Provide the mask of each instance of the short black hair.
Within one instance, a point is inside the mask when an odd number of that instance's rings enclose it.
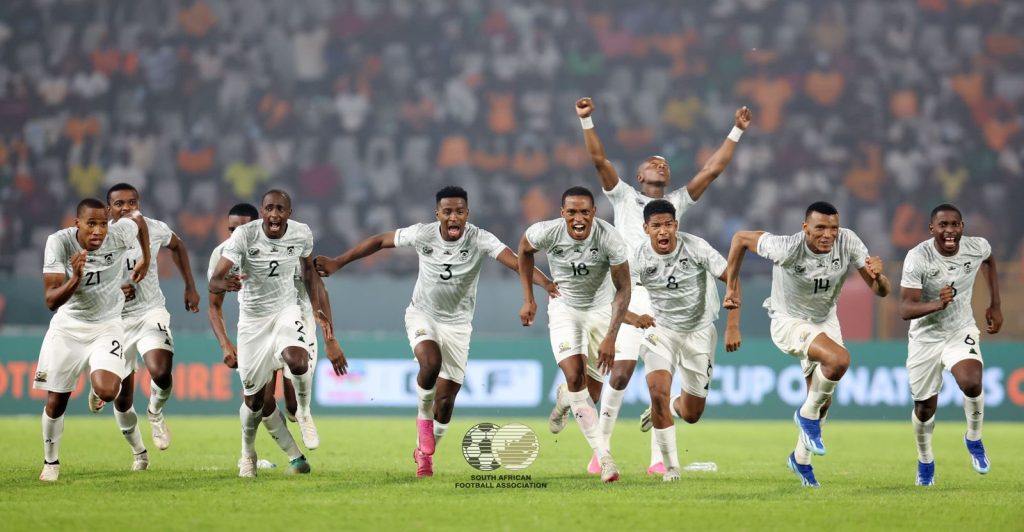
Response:
[[[809,217],[811,213],[815,212],[829,216],[834,215],[838,215],[838,209],[831,203],[823,201],[816,201],[808,206],[805,213],[805,220]]]
[[[944,203],[937,206],[931,211],[930,220],[934,220],[939,212],[947,211],[956,212],[959,217],[963,220],[963,216],[961,212],[957,207],[952,204],[948,203]]]
[[[125,190],[129,190],[135,192],[138,197],[139,192],[133,185],[127,183],[123,183],[118,183],[109,188],[107,192],[106,197],[108,204],[110,203],[110,199],[113,192]]]
[[[435,196],[435,203],[439,204],[442,199],[449,198],[461,198],[468,203],[468,194],[466,190],[461,187],[449,185],[444,187],[437,192]]]
[[[593,205],[594,201],[594,197],[591,191],[585,187],[579,186],[573,186],[566,190],[563,194],[561,200],[561,205],[564,207],[566,198],[572,196],[579,196],[588,197]]]
[[[651,217],[657,214],[661,214],[666,213],[671,215],[674,220],[676,217],[676,209],[672,203],[663,199],[656,199],[648,203],[643,209],[644,222],[647,223]]]
[[[252,221],[260,218],[259,210],[254,205],[247,203],[240,203],[233,206],[228,212],[228,216],[241,216],[250,218]]]
[[[281,189],[275,189],[277,188],[268,190],[262,197],[261,200],[261,205],[263,200],[265,200],[267,196],[274,194],[279,194],[283,196],[287,201],[287,205],[290,209],[292,204],[290,195],[285,191]]]
[[[83,210],[88,209],[99,209],[106,210],[107,206],[101,201],[95,198],[86,198],[80,201],[76,209],[76,216],[81,215]]]

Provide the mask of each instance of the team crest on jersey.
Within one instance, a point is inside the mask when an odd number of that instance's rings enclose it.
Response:
[[[295,247],[293,246],[288,246],[287,249],[287,255],[289,256],[293,256],[295,252]]]
[[[692,264],[690,262],[688,258],[682,258],[679,262],[679,264],[680,268],[684,269],[688,269],[692,268]]]
[[[258,255],[260,250],[256,248],[252,248],[248,250],[248,255],[252,257],[254,257]]]
[[[44,383],[47,381],[47,372],[45,371],[37,371],[35,375],[34,380],[35,382]]]
[[[831,269],[834,270],[839,270],[841,266],[841,262],[839,258],[835,258],[832,260]]]
[[[464,261],[468,260],[469,256],[469,250],[465,249],[461,249],[463,250],[459,250],[459,260]]]
[[[971,262],[966,262],[964,265],[964,270],[969,273],[971,271],[972,267],[972,266]]]
[[[113,264],[113,255],[111,252],[110,254],[106,254],[103,259],[105,264],[109,266],[109,265]]]
[[[588,251],[590,251],[591,257],[592,259],[596,259],[600,250],[597,248],[592,248]]]
[[[559,344],[558,348],[560,353],[563,353],[570,350],[571,346],[568,342],[564,341]]]
[[[428,246],[424,246],[421,250],[421,252],[425,255],[430,255],[434,252],[432,248]]]

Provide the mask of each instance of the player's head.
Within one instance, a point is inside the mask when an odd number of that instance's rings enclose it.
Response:
[[[805,213],[805,219],[802,225],[808,247],[815,253],[830,253],[839,233],[839,214],[835,206],[828,202],[818,201],[809,205]]]
[[[107,203],[110,211],[110,215],[115,221],[123,217],[128,216],[139,208],[139,193],[135,187],[126,183],[119,183],[112,186],[107,192]]]
[[[287,223],[292,212],[290,196],[285,191],[278,189],[272,189],[264,194],[261,204],[261,210],[263,221],[263,229],[265,233],[269,238],[274,239],[281,238],[284,234],[287,228]]]
[[[100,248],[108,232],[108,210],[101,200],[93,198],[85,198],[77,205],[75,223],[78,231],[77,238],[80,245],[89,252]]]
[[[932,211],[929,226],[929,230],[935,241],[935,247],[944,255],[955,255],[959,250],[959,244],[964,232],[964,225],[962,214],[958,208],[951,204],[946,203],[937,206]]]
[[[448,241],[457,241],[464,232],[469,215],[468,200],[468,194],[463,188],[456,186],[447,186],[436,192],[436,217],[440,224],[440,231],[442,239]]]
[[[227,220],[229,233],[232,233],[236,228],[259,218],[259,210],[254,206],[248,203],[240,203],[235,205],[229,210]]]
[[[662,188],[667,187],[671,179],[671,172],[669,164],[665,158],[657,155],[653,155],[644,160],[638,167],[637,172],[637,178],[639,183]]]
[[[667,200],[658,199],[650,202],[646,205],[643,212],[644,218],[644,229],[651,239],[652,248],[659,254],[666,254],[674,251],[677,244],[677,238],[678,224],[675,207]]]
[[[566,222],[568,233],[574,240],[583,240],[589,237],[596,212],[593,194],[585,187],[575,186],[568,189],[563,193],[561,203],[561,215]]]

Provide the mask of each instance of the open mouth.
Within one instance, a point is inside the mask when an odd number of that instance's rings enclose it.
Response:
[[[670,240],[667,236],[663,238],[658,238],[656,241],[657,245],[659,249],[666,249],[668,248],[670,244]]]
[[[282,224],[279,222],[275,222],[271,221],[268,226],[270,231],[275,233],[280,232],[282,228]]]
[[[945,236],[942,241],[943,247],[948,250],[952,250],[956,248],[957,244],[955,237],[951,236]]]
[[[92,238],[87,241],[92,249],[97,249],[101,246],[103,242],[103,238]]]
[[[449,225],[447,228],[447,236],[452,239],[457,239],[461,235],[462,229],[459,225]]]
[[[573,223],[571,226],[571,231],[574,237],[582,238],[585,236],[587,228],[585,224],[581,223]]]

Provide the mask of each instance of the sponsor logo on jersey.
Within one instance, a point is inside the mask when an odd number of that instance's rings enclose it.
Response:
[[[45,371],[37,371],[35,375],[34,380],[35,382],[44,383],[47,381],[47,372]]]

